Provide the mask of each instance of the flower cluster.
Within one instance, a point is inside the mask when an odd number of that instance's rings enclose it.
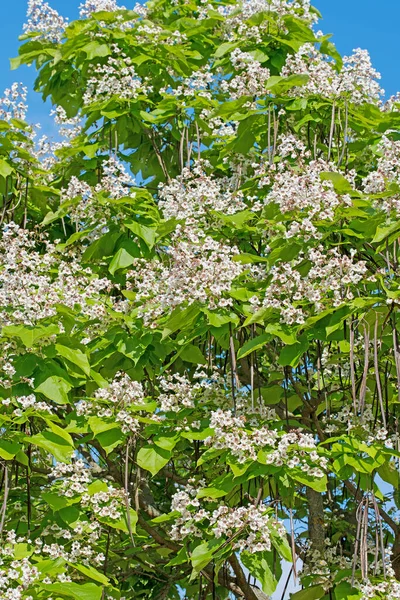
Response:
[[[89,237],[93,240],[103,232],[110,220],[122,218],[123,216],[120,210],[109,202],[105,202],[99,199],[99,195],[115,200],[132,195],[132,188],[136,182],[127,171],[124,165],[113,155],[103,161],[103,172],[99,183],[93,188],[84,181],[72,176],[66,188],[62,190],[62,203],[69,203],[68,212],[69,217],[75,224],[76,230],[89,228],[93,229]]]
[[[311,267],[306,275],[302,275],[297,268],[303,261],[303,255],[295,261],[293,266],[289,263],[282,263],[272,268],[272,279],[266,290],[263,305],[280,310],[282,321],[288,324],[305,322],[306,313],[303,309],[303,305],[312,304],[317,313],[331,306],[337,307],[344,302],[353,299],[354,286],[364,279],[367,269],[365,261],[354,262],[354,256],[343,255],[335,248],[326,253],[321,246],[310,250],[307,257],[311,264]]]
[[[183,490],[179,491],[172,496],[171,510],[179,512],[180,516],[175,520],[170,533],[172,539],[181,540],[191,535],[198,537],[204,535],[199,526],[204,526],[204,522],[208,523],[207,530],[216,539],[224,538],[231,539],[233,548],[242,551],[247,551],[253,553],[271,550],[271,534],[281,537],[286,535],[283,525],[269,514],[263,505],[234,508],[221,504],[214,510],[208,510],[201,507],[200,501],[196,497],[197,489],[190,484]]]
[[[57,493],[68,498],[73,498],[79,495],[82,507],[89,509],[93,514],[94,518],[99,517],[107,517],[114,520],[121,518],[122,514],[126,507],[126,495],[124,490],[116,488],[105,482],[93,481],[93,472],[101,469],[95,464],[91,467],[85,464],[83,460],[77,459],[70,464],[58,463],[51,471],[49,477],[54,480],[53,489],[57,490]]]
[[[59,303],[74,309],[78,304],[83,314],[94,319],[105,315],[105,306],[100,301],[100,293],[110,287],[110,280],[95,278],[90,269],[83,270],[77,256],[72,256],[69,262],[67,252],[62,258],[54,245],[44,236],[35,237],[33,233],[23,229],[13,222],[4,227],[0,244],[0,305],[2,309],[2,324],[21,323],[31,325],[42,319],[56,315]],[[40,253],[37,249],[40,243],[45,246],[45,253]],[[55,275],[51,275],[52,270],[58,271]],[[95,298],[97,303],[91,303]]]
[[[231,54],[231,61],[235,71],[241,72],[234,76],[229,80],[223,80],[221,83],[221,89],[230,94],[231,98],[237,99],[243,96],[258,96],[265,95],[266,91],[266,84],[271,75],[269,69],[261,66],[260,62],[255,59],[250,53],[241,51],[240,49],[236,49]]]
[[[118,199],[131,194],[130,188],[134,186],[136,183],[133,177],[128,173],[126,168],[123,163],[118,160],[115,156],[111,156],[103,161],[102,167],[103,169],[103,174],[100,183],[96,186],[95,191],[98,192],[106,191],[112,199]]]
[[[162,412],[172,411],[177,412],[183,408],[192,408],[201,403],[205,407],[215,404],[222,406],[230,402],[230,392],[229,385],[226,381],[218,372],[217,368],[207,373],[200,368],[193,374],[193,382],[187,376],[176,373],[170,375],[166,375],[160,378],[160,388],[161,392],[158,398]]]
[[[355,104],[361,104],[367,102],[379,103],[384,92],[378,82],[380,75],[372,66],[370,56],[366,50],[356,49],[353,55],[345,57],[343,68],[338,72],[334,61],[317,50],[313,44],[307,43],[301,47],[297,53],[288,57],[281,73],[282,77],[296,74],[308,76],[308,81],[303,86],[294,88],[293,94],[297,96],[318,95],[326,98],[337,99],[341,98],[346,99]]]
[[[94,13],[105,11],[106,12],[114,12],[118,10],[123,10],[126,8],[123,6],[119,6],[115,0],[87,0],[79,6],[80,13],[79,11],[80,18],[88,18]]]
[[[198,223],[199,219],[211,218],[211,210],[227,214],[233,214],[246,208],[243,198],[243,193],[231,190],[232,182],[226,178],[220,179],[207,175],[201,165],[197,165],[192,169],[184,168],[181,174],[167,184],[161,184],[159,194],[160,200],[159,204],[165,218],[185,219],[187,225]]]
[[[215,77],[210,68],[209,64],[195,71],[189,76],[191,77],[184,78],[176,88],[163,88],[161,92],[179,97],[183,97],[185,98],[198,96],[207,99],[211,99],[212,95],[210,89]]]
[[[83,460],[79,459],[69,464],[61,463],[57,463],[50,473],[48,478],[55,480],[59,480],[57,488],[58,493],[68,498],[83,494],[87,492],[88,486],[92,480],[92,473],[90,468],[85,464]]]
[[[6,89],[3,96],[0,100],[0,118],[8,122],[13,118],[25,120],[28,108],[26,103],[28,90],[23,84],[14,82],[11,87]]]
[[[219,6],[218,9],[226,18],[226,27],[230,36],[235,32],[240,35],[249,38],[255,39],[255,41],[262,41],[262,33],[266,30],[270,23],[266,18],[260,25],[249,25],[248,22],[251,18],[259,13],[267,13],[273,15],[276,19],[277,27],[281,28],[285,28],[284,17],[289,16],[293,16],[304,21],[310,26],[317,22],[318,18],[315,12],[313,12],[310,0],[242,0],[240,3],[228,6]]]
[[[55,124],[59,127],[59,135],[64,138],[70,140],[76,137],[82,133],[82,118],[79,114],[74,117],[68,118],[67,114],[64,108],[58,105],[55,109],[50,112],[50,116],[53,116]]]
[[[49,413],[53,412],[53,407],[46,402],[42,401],[37,401],[35,394],[31,394],[27,396],[23,396],[12,398],[3,399],[1,403],[3,406],[7,406],[12,405],[14,409],[12,414],[18,417],[22,416],[25,412],[31,410],[30,412],[45,412]]]
[[[225,245],[205,235],[201,230],[185,229],[178,226],[175,233],[175,241],[182,235],[183,239],[165,250],[169,263],[165,264],[157,260],[151,262],[138,259],[136,263],[137,270],[128,274],[127,289],[137,291],[136,300],[142,304],[139,313],[146,323],[156,325],[155,320],[164,314],[183,304],[191,305],[196,302],[203,304],[207,303],[207,307],[212,310],[218,306],[222,307],[231,305],[231,300],[223,297],[225,293],[230,290],[233,280],[241,274],[243,269],[242,265],[232,260],[238,252],[236,248]]]
[[[112,50],[116,56],[109,56],[105,64],[99,64],[94,67],[93,76],[88,80],[86,89],[83,98],[83,102],[85,106],[91,105],[95,102],[103,102],[109,100],[115,96],[125,100],[131,100],[136,99],[141,95],[146,94],[147,89],[142,80],[137,73],[130,57],[120,50],[118,46],[114,45]]]
[[[128,375],[119,372],[107,388],[99,388],[91,399],[79,400],[76,405],[77,414],[86,416],[95,415],[99,417],[112,419],[120,423],[123,433],[130,434],[137,434],[140,427],[139,421],[129,412],[131,406],[137,407],[144,404],[144,392],[141,384],[130,379]]]
[[[40,573],[37,567],[31,564],[28,558],[24,558],[12,561],[4,569],[4,566],[0,566],[0,600],[33,600],[33,595],[27,596],[25,591],[30,589],[33,591],[31,586],[39,579]]]
[[[287,465],[290,469],[299,468],[313,477],[321,477],[325,474],[321,470],[326,468],[327,462],[325,458],[318,455],[314,438],[309,434],[299,431],[295,431],[285,434],[281,434],[277,431],[266,426],[257,426],[257,428],[246,428],[246,416],[236,417],[230,412],[219,409],[211,414],[210,427],[214,430],[214,434],[204,442],[213,448],[229,450],[232,456],[236,457],[241,464],[249,460],[257,460],[259,451],[263,450],[265,457],[264,463],[276,466]]]
[[[53,43],[60,43],[67,24],[67,22],[56,10],[52,9],[48,3],[41,0],[29,0],[27,13],[28,21],[24,26],[23,29],[26,34],[36,33],[40,35],[40,38]]]
[[[113,520],[117,520],[122,517],[126,508],[126,494],[124,490],[116,488],[109,484],[108,483],[107,489],[96,492],[93,494],[83,494],[81,501],[82,506],[90,509],[93,513],[95,517],[106,518]]]
[[[400,186],[400,142],[389,138],[384,135],[378,145],[377,149],[380,155],[377,161],[377,166],[376,170],[370,172],[363,182],[364,190],[367,194],[378,194],[384,192],[388,184],[393,183]],[[398,216],[400,213],[400,195],[393,192],[389,197],[377,200],[375,206],[390,214],[393,209]]]
[[[296,220],[292,222],[286,237],[292,237],[302,234],[305,239],[318,238],[319,234],[314,222],[324,220],[333,220],[338,207],[350,207],[352,203],[351,197],[347,194],[340,195],[336,192],[332,180],[321,180],[321,173],[325,171],[332,171],[331,166],[323,160],[314,160],[304,166],[300,174],[295,166],[291,168],[289,164],[282,165],[280,170],[275,173],[272,188],[265,200],[265,204],[276,203],[279,207],[281,213],[298,213]],[[291,149],[286,143],[285,149],[288,153]]]

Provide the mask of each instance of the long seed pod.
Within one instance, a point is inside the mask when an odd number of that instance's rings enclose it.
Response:
[[[369,327],[364,326],[364,366],[361,384],[359,394],[359,410],[362,416],[364,411],[368,372],[369,370],[369,346],[370,336]]]
[[[398,398],[400,402],[400,357],[398,341],[398,337],[396,328],[394,326],[393,331],[393,342],[394,354],[396,373],[397,378]]]
[[[126,512],[127,524],[130,537],[133,546],[135,546],[131,523],[130,507],[129,498],[129,454],[130,450],[131,440],[128,440],[126,447],[125,462],[125,475],[124,479],[125,489],[125,496]]]
[[[7,504],[9,492],[9,483],[8,472],[8,468],[5,464],[4,469],[4,489],[3,502],[1,511],[0,526],[0,537],[1,539],[4,527],[7,508]]]
[[[328,155],[327,159],[330,160],[332,148],[334,134],[335,126],[335,101],[332,106],[332,111],[331,122],[329,138]]]
[[[386,426],[387,427],[385,410],[383,402],[382,387],[380,379],[379,371],[378,350],[378,319],[377,317],[375,322],[374,337],[374,366],[376,382],[378,398],[379,401],[383,425],[386,430]]]
[[[353,403],[354,414],[357,415],[357,408],[356,385],[355,373],[354,358],[354,319],[352,319],[350,326],[350,371],[351,383]]]

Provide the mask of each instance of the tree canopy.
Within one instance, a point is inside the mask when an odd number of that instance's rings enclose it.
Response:
[[[112,0],[88,0],[80,6],[80,18],[70,23],[42,0],[28,0],[28,17],[14,69],[25,63],[37,69],[36,91],[51,102],[58,133],[54,140],[40,135],[27,119],[26,88],[15,83],[0,100],[0,346],[0,487],[0,600],[228,600],[267,600],[281,579],[298,583],[292,600],[400,599],[399,471],[400,331],[398,308],[400,297],[400,98],[386,99],[366,50],[341,58],[329,36],[318,30],[319,12],[305,0],[153,0],[129,10]]]

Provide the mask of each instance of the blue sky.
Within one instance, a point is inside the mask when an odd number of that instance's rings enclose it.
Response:
[[[400,87],[400,62],[398,58],[398,28],[400,21],[400,0],[380,0],[379,4],[374,0],[314,0],[314,5],[323,13],[323,19],[320,23],[320,28],[326,33],[334,33],[334,40],[342,54],[351,53],[352,49],[358,47],[369,49],[375,68],[382,73],[382,85],[388,95],[394,94]],[[18,53],[18,36],[22,31],[22,26],[25,20],[27,0],[3,0],[2,18],[0,22],[0,92],[14,81],[23,81],[29,88],[33,88],[34,72],[32,68],[21,68],[16,71],[10,71],[9,59]],[[29,93],[29,121],[42,123],[43,129],[46,133],[50,130],[52,122],[48,115],[49,107],[43,107],[40,95]],[[77,16],[80,0],[48,0],[50,4],[62,14],[72,19]],[[135,0],[124,0],[125,5],[131,6],[135,5]]]

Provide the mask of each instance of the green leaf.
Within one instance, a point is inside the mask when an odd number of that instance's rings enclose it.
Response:
[[[296,474],[297,475],[293,475],[293,479],[294,479],[302,484],[307,486],[318,492],[325,492],[327,488],[327,477],[325,476],[318,478],[314,478],[309,476],[305,474]]]
[[[250,340],[243,345],[239,350],[237,354],[237,358],[239,359],[243,358],[253,352],[262,348],[272,337],[268,334],[264,334],[254,338],[254,339]]]
[[[121,246],[116,253],[113,258],[109,266],[109,271],[113,276],[116,271],[122,269],[126,268],[130,266],[134,263],[135,259],[140,256],[140,250],[138,246],[131,240],[125,240],[121,244]]]
[[[81,350],[64,346],[57,343],[55,347],[58,353],[58,354],[65,358],[77,366],[88,376],[90,376],[90,367],[89,363],[88,358]]]
[[[6,178],[14,172],[14,170],[12,166],[5,160],[1,158],[0,159],[0,175],[4,178]]]
[[[221,44],[220,44],[217,49],[214,55],[216,58],[220,58],[226,54],[231,52],[238,46],[238,42],[225,42]]]
[[[202,352],[197,346],[191,344],[185,347],[178,353],[183,361],[195,364],[206,364],[207,362]]]
[[[213,539],[208,541],[204,542],[196,547],[193,551],[191,557],[191,562],[194,570],[197,574],[204,569],[211,561],[213,559],[213,555],[224,542],[220,540]]]
[[[140,224],[136,222],[131,222],[129,223],[125,223],[126,227],[145,242],[150,249],[152,249],[155,243],[156,237],[156,230]]]
[[[20,451],[22,447],[18,443],[14,442],[7,441],[0,438],[0,457],[6,460],[12,460]]]
[[[361,591],[357,590],[350,585],[350,583],[343,581],[334,587],[335,600],[344,600],[342,599],[351,600],[357,600],[361,599],[363,595]]]
[[[45,419],[46,423],[53,433],[62,438],[72,447],[74,447],[74,443],[72,438],[68,432],[64,429],[60,427],[50,420],[49,419]]]
[[[87,44],[81,48],[81,51],[85,53],[87,57],[87,59],[92,60],[98,57],[104,57],[109,56],[111,53],[110,47],[105,44],[102,44],[96,41],[92,41]]]
[[[193,322],[199,314],[200,310],[197,305],[192,305],[184,309],[177,308],[173,311],[164,328],[162,336],[163,340],[170,335],[180,329],[181,330],[193,323]]]
[[[383,225],[379,225],[373,238],[371,243],[379,243],[381,242],[391,235],[391,234],[400,230],[400,225],[399,220],[391,223]]]
[[[266,333],[270,333],[272,335],[279,337],[284,343],[288,345],[292,345],[296,343],[297,339],[295,333],[291,332],[289,327],[286,325],[278,323],[271,323],[266,326]]]
[[[309,75],[295,74],[287,77],[273,76],[268,80],[266,85],[266,89],[276,94],[281,94],[293,88],[305,85],[309,79]]]
[[[92,566],[86,566],[74,563],[67,563],[81,573],[85,575],[91,579],[105,585],[109,585],[109,581],[107,577],[103,574],[98,571]]]
[[[100,444],[107,454],[110,454],[113,450],[124,442],[126,438],[125,434],[123,434],[120,428],[116,428],[110,425],[107,431],[97,434],[96,437]]]
[[[263,592],[268,595],[271,595],[275,592],[278,582],[274,576],[270,568],[266,558],[265,553],[259,552],[255,553],[241,552],[240,559],[243,564],[254,577],[261,583]]]
[[[31,328],[27,326],[19,325],[18,326],[14,325],[6,326],[2,328],[2,334],[6,337],[19,337],[26,348],[31,348],[34,346],[35,342],[42,338],[57,334],[60,332],[59,327],[54,324],[47,326],[42,326]]]
[[[48,452],[58,461],[68,463],[70,462],[73,451],[70,444],[65,439],[50,431],[45,430],[45,431],[30,437],[26,437],[26,441],[43,449]]]
[[[325,592],[322,586],[318,585],[319,586],[312,586],[295,593],[291,595],[290,600],[321,600],[325,596]]]
[[[55,375],[49,377],[38,386],[35,389],[35,391],[40,393],[47,397],[48,399],[52,400],[58,404],[67,404],[69,401],[68,397],[68,393],[72,387],[66,380],[59,376]]]
[[[341,194],[359,195],[359,193],[354,190],[348,180],[344,176],[339,173],[333,172],[323,172],[319,175],[322,181],[332,181],[334,186],[335,191]]]
[[[273,529],[271,532],[271,540],[273,545],[281,557],[288,562],[292,562],[292,553],[287,537],[283,537],[277,532],[275,533]]]
[[[171,452],[168,451],[153,445],[148,445],[141,448],[138,453],[136,461],[139,466],[140,467],[150,472],[154,476],[168,463],[171,457]]]
[[[294,344],[290,345],[284,347],[281,352],[278,361],[278,363],[283,366],[287,366],[296,367],[304,353],[306,352],[309,347],[309,344],[306,337],[303,336],[299,341]]]
[[[93,583],[88,583],[81,585],[72,582],[68,582],[68,584],[63,583],[45,584],[41,584],[42,589],[53,594],[59,594],[64,597],[71,598],[75,600],[101,600],[103,592],[103,587],[100,587]]]

